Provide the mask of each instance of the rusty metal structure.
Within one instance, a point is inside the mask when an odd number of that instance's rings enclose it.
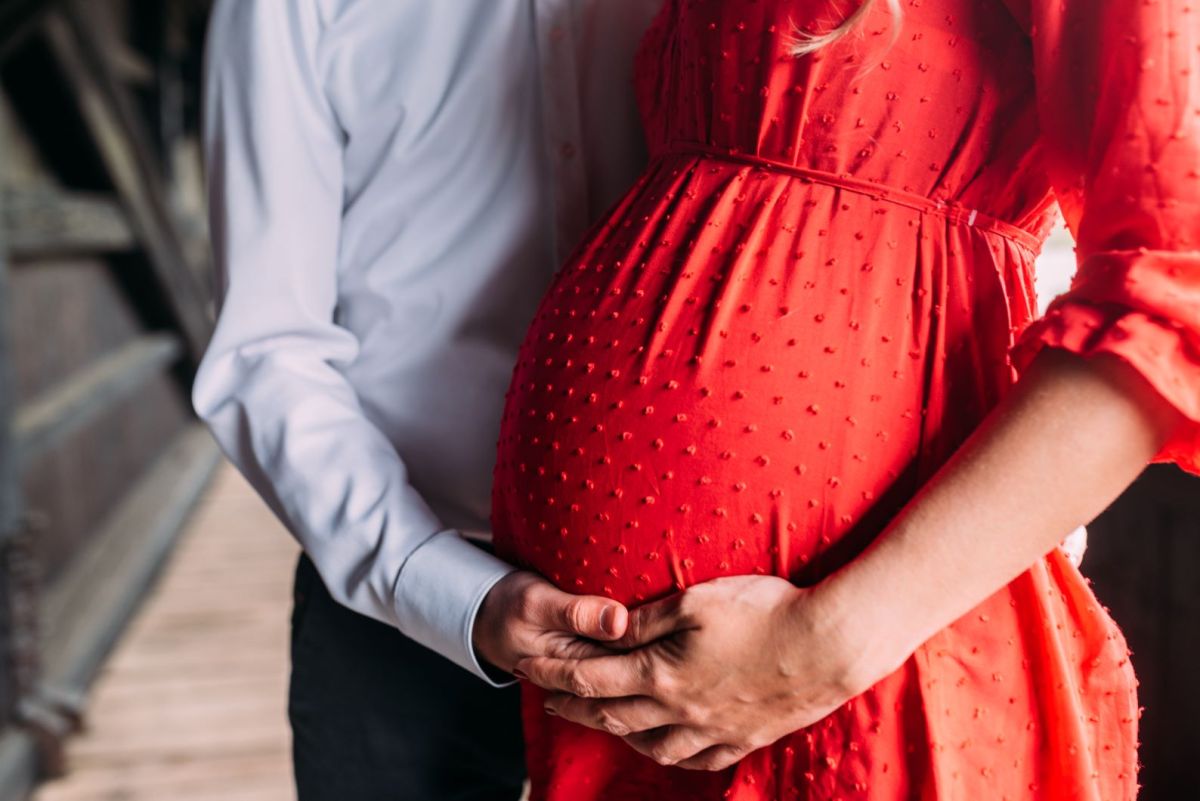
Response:
[[[187,399],[191,375],[209,335],[212,308],[197,141],[197,87],[207,3],[181,0],[6,0],[0,4],[0,800],[25,798],[37,779],[63,770],[62,743],[79,724],[86,688],[151,581],[217,461],[216,448],[190,415]]]
[[[216,448],[191,416],[187,401],[190,379],[210,331],[212,302],[197,138],[200,61],[209,0],[0,0],[0,801],[24,800],[38,779],[62,770],[62,743],[80,723],[86,689],[172,546],[176,533],[218,460]],[[1094,525],[1086,570],[1128,634],[1142,682],[1144,799],[1197,797],[1200,739],[1192,733],[1200,714],[1200,482],[1171,467],[1153,468]]]

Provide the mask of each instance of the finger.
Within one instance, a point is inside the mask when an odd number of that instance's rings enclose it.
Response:
[[[579,724],[621,737],[634,733],[658,728],[674,722],[674,716],[666,706],[655,700],[647,697],[635,697],[611,699],[585,699],[563,693],[555,693],[545,700],[544,708],[550,713]]]
[[[540,622],[548,628],[554,628],[587,638],[606,641],[621,637],[625,632],[628,620],[628,611],[623,605],[614,600],[598,596],[577,596],[553,588],[544,603]]]
[[[561,633],[544,642],[539,651],[529,653],[525,656],[543,656],[560,659],[584,659],[612,655],[612,649],[590,640]]]
[[[653,683],[652,672],[656,667],[643,649],[625,654],[618,654],[580,659],[557,659],[545,657],[532,657],[520,660],[516,666],[517,670],[531,682],[547,690],[565,692],[582,698],[615,698],[648,694]]]
[[[669,597],[645,605],[633,610],[629,613],[627,627],[625,634],[613,643],[616,647],[632,649],[640,647],[688,627],[682,608],[684,593],[678,593]]]
[[[683,726],[670,726],[629,735],[622,739],[639,752],[662,765],[675,765],[687,760],[715,744],[711,738],[694,728]]]
[[[716,745],[703,750],[688,759],[676,763],[676,767],[692,770],[717,771],[725,769],[735,764],[746,756],[748,750],[728,745]]]

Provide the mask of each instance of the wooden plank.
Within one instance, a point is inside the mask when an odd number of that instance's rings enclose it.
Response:
[[[68,568],[44,594],[41,614],[46,684],[57,691],[72,693],[85,689],[160,569],[191,509],[210,478],[219,457],[217,447],[204,427],[194,424],[177,439],[122,502]]]
[[[11,258],[17,259],[50,256],[126,251],[133,249],[138,242],[116,198],[101,195],[44,190],[22,191],[9,189],[4,192],[3,213],[0,221]]]
[[[295,801],[287,753],[285,748],[215,756],[190,756],[171,762],[158,759],[92,766],[58,784],[50,785],[39,794],[38,801],[116,801],[202,801]]]
[[[73,376],[17,410],[14,421],[15,448],[20,462],[26,463],[47,450],[120,400],[133,393],[150,378],[178,359],[182,348],[173,335],[159,333],[142,336]]]
[[[169,209],[160,172],[152,156],[151,140],[105,55],[89,35],[78,0],[65,0],[61,7],[47,15],[45,29],[50,46],[73,91],[83,117],[138,238],[145,249],[182,332],[192,359],[199,360],[210,333],[209,294],[186,262],[185,250]]]
[[[226,463],[196,509],[160,581],[106,664],[87,705],[87,730],[68,744],[68,774],[40,788],[36,801],[94,801],[105,797],[131,801],[214,801],[294,799],[290,769],[290,745],[286,720],[289,608],[297,545],[242,478]]]

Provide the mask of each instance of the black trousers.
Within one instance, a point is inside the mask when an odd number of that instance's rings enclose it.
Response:
[[[349,610],[332,599],[309,558],[302,556],[297,564],[291,638],[292,666],[289,700],[298,801],[517,801],[525,774],[517,687],[496,689],[386,625]]]

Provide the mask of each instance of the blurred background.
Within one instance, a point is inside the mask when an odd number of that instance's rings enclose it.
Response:
[[[286,721],[287,629],[295,545],[227,464],[188,408],[189,382],[211,328],[212,287],[204,221],[197,101],[208,0],[0,0],[0,801],[271,800],[292,798]],[[1084,570],[1129,637],[1141,683],[1144,800],[1198,798],[1200,695],[1200,482],[1171,467],[1153,467],[1093,525]],[[1059,231],[1040,263],[1039,293],[1044,303],[1067,286],[1074,264],[1070,238]]]

